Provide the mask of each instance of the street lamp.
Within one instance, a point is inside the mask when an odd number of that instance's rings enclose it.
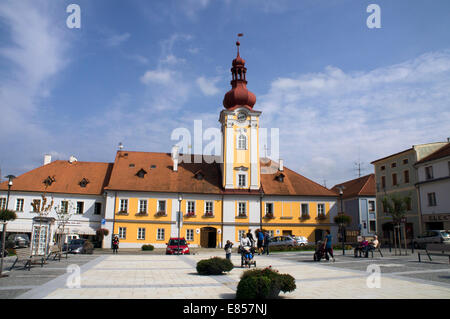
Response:
[[[342,254],[345,255],[345,233],[343,215],[344,215],[343,204],[343,190],[346,188],[343,186],[338,186],[340,199],[340,205],[341,207],[339,215],[341,215],[341,220],[340,218],[339,226],[341,229],[342,247]]]
[[[182,218],[181,211],[181,202],[183,198],[181,193],[179,193],[178,196],[179,207],[178,212],[178,246],[177,253],[179,256],[180,252],[180,234],[181,218]]]
[[[5,178],[8,178],[8,191],[7,196],[6,209],[8,209],[9,202],[10,190],[13,185],[13,179],[16,178],[14,175],[7,175],[9,176],[5,176]]]
[[[262,231],[262,220],[263,210],[262,201],[264,196],[264,192],[262,188],[262,187],[261,185],[260,192],[260,231]]]

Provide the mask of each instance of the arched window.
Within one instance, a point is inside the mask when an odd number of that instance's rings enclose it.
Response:
[[[247,149],[247,138],[244,134],[240,134],[238,138],[238,149],[243,150]]]

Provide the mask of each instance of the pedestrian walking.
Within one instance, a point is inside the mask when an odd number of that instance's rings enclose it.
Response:
[[[255,242],[255,241],[252,234],[250,229],[249,229],[247,234],[247,238],[251,241],[251,247],[253,247]]]
[[[119,244],[119,240],[118,236],[115,236],[113,239],[112,245],[113,247],[113,254],[117,254],[118,252]]]
[[[326,230],[327,235],[325,237],[324,248],[325,246],[325,255],[327,262],[329,259],[328,253],[332,258],[333,262],[335,261],[334,254],[333,256],[332,241],[332,236],[329,230]]]
[[[263,253],[262,251],[263,255],[265,252],[268,256],[269,254],[269,235],[267,231],[264,231],[263,246]]]
[[[230,240],[227,240],[225,247],[224,247],[226,255],[226,259],[230,260],[231,258],[232,249],[233,243],[230,242]]]
[[[264,238],[264,234],[262,230],[258,229],[256,234],[257,242],[258,255],[260,255],[262,253],[263,249]]]

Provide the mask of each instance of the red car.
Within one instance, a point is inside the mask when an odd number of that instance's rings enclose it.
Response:
[[[166,254],[169,255],[186,254],[190,254],[188,244],[184,238],[170,238],[166,248]]]

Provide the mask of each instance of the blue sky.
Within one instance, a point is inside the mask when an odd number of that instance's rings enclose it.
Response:
[[[2,175],[23,173],[42,164],[44,154],[51,153],[54,159],[68,159],[72,154],[81,161],[113,161],[118,143],[122,142],[127,150],[169,152],[174,142],[169,139],[174,128],[184,127],[193,132],[193,120],[203,120],[203,128],[219,127],[218,119],[224,94],[230,89],[230,66],[236,52],[236,33],[244,33],[241,43],[241,56],[246,60],[248,87],[257,97],[255,109],[262,111],[261,127],[280,129],[280,156],[288,167],[328,187],[356,177],[354,163],[361,160],[364,174],[373,172],[371,161],[422,143],[445,141],[450,135],[450,4],[447,0],[418,1],[309,0],[305,1],[227,0],[120,1],[116,0],[12,1],[0,2],[0,165]],[[73,2],[81,7],[81,29],[68,29],[66,7]],[[368,29],[366,7],[373,2],[381,7],[381,29]]]

